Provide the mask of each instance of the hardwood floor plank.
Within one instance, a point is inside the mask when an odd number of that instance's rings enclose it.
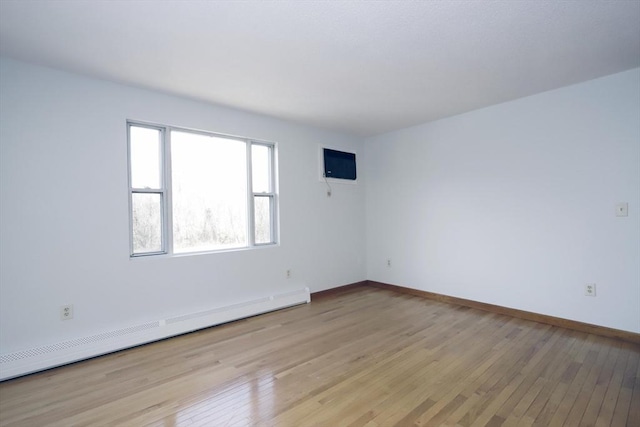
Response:
[[[640,354],[632,349],[627,349],[629,356],[626,368],[623,374],[623,379],[621,384],[620,393],[617,400],[611,425],[615,427],[624,426],[628,417],[632,402],[632,397],[636,370],[640,359]],[[635,402],[635,406],[640,406],[640,402]]]
[[[407,397],[402,395],[402,410],[380,415],[376,420],[380,425],[386,425],[394,423],[398,417],[402,417],[405,412],[429,397],[438,402],[420,417],[423,422],[434,416],[446,406],[450,400],[461,394],[465,397],[470,395],[489,377],[493,375],[495,370],[500,370],[497,362],[504,354],[493,338],[505,335],[500,331],[512,328],[505,321],[502,327],[498,328],[494,334],[480,342],[471,340],[473,351],[465,354],[455,350],[454,356],[459,357],[461,353],[467,361],[458,371],[458,376],[454,376],[443,381],[438,381],[438,386],[430,388],[421,393],[413,393]],[[472,371],[466,367],[473,367]],[[522,339],[528,334],[523,334]],[[517,340],[512,343],[517,344]]]
[[[579,424],[586,426],[593,426],[595,423],[602,407],[606,391],[612,378],[614,365],[620,352],[620,348],[617,344],[611,351],[607,360],[597,379],[592,393],[582,418]]]
[[[596,427],[606,427],[611,425],[611,423],[618,398],[621,390],[621,386],[625,369],[629,356],[629,354],[621,348],[616,365],[610,375],[609,383],[601,406],[595,424]]]
[[[566,386],[562,382],[558,380],[571,362],[571,355],[573,348],[568,346],[571,341],[568,339],[562,349],[558,349],[558,356],[551,362],[546,364],[544,370],[540,373],[540,377],[547,380],[540,392],[535,398],[525,413],[521,421],[521,425],[534,425],[536,422],[542,425],[547,425],[547,420],[552,414],[556,407],[556,402],[551,400],[553,398],[558,399],[557,396],[565,394]],[[554,391],[558,392],[554,397]],[[547,407],[547,411],[543,410]]]
[[[616,342],[609,346],[608,346],[599,341],[598,350],[598,358],[595,364],[590,371],[577,396],[566,419],[565,420],[563,426],[579,426],[584,415],[590,399],[595,387],[599,374],[607,362],[608,359],[611,359],[610,350],[615,348]]]
[[[487,406],[495,403],[498,408],[503,402],[500,395],[495,395],[492,391],[502,390],[502,384],[506,383],[507,379],[513,377],[518,369],[525,365],[531,356],[532,352],[522,352],[520,358],[508,367],[502,363],[507,350],[504,351],[501,358],[497,360],[488,372],[491,375],[486,375],[481,378],[483,381],[473,384],[462,392],[465,394],[474,393],[478,394],[480,398],[477,403],[467,415],[466,418],[469,422],[469,425],[483,425],[495,414],[486,412]],[[428,413],[421,418],[423,422],[428,421]]]
[[[553,389],[545,405],[536,418],[533,425],[543,427],[551,425],[551,420],[555,415],[564,399],[569,389],[572,382],[578,374],[590,347],[590,343],[586,334],[578,333],[576,341],[575,348],[568,352],[563,364],[559,365],[552,378],[551,385]],[[502,410],[507,410],[503,406]]]
[[[511,396],[525,383],[524,389],[528,389],[528,383],[535,378],[549,379],[545,384],[553,383],[548,377],[557,377],[565,368],[566,360],[576,341],[576,337],[570,337],[563,341],[560,337],[550,349],[552,357],[540,357],[527,364],[519,373],[519,374],[507,383],[500,386],[502,390],[496,398],[492,399],[490,403],[485,410],[474,424],[481,425],[486,421],[498,413],[504,407]],[[535,396],[533,401],[527,406],[526,410],[528,414],[544,394],[541,389]],[[500,415],[500,419],[508,419],[508,415]],[[520,413],[518,411],[514,411],[511,415]],[[546,374],[549,370],[551,374]]]
[[[578,370],[568,386],[567,390],[553,415],[549,421],[549,425],[562,425],[572,408],[581,390],[583,385],[596,362],[598,357],[598,352],[593,349],[593,340],[594,336],[590,335],[587,339],[587,346],[588,352],[581,364],[578,359],[574,363],[579,365]],[[573,374],[563,375],[563,380]],[[568,370],[574,370],[573,365]]]
[[[524,426],[640,425],[640,345],[548,325],[367,286],[353,286],[343,291],[329,292],[309,304],[282,310],[0,383],[0,426],[278,426],[386,427],[391,426]]]
[[[627,423],[628,426],[640,426],[640,362],[637,366],[635,375],[633,391],[631,399],[630,409],[628,414]]]

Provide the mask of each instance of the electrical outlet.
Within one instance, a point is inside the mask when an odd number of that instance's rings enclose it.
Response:
[[[590,296],[595,297],[596,295],[596,284],[594,283],[589,283],[585,285],[585,296]]]
[[[387,259],[387,267],[391,267],[391,259]]]
[[[292,273],[291,269],[287,269],[286,272],[286,278],[289,279],[291,278]]]
[[[69,305],[65,305],[60,307],[60,319],[63,320],[68,320],[73,319],[73,305],[71,304]]]

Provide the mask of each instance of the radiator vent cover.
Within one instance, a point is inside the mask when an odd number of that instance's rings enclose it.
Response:
[[[4,355],[0,355],[0,363],[5,363],[32,357],[69,349],[80,346],[99,342],[123,336],[137,332],[160,327],[160,321],[156,321],[112,331],[62,342]]]
[[[0,381],[86,359],[205,328],[280,309],[310,302],[310,293],[307,287],[300,289],[235,304],[158,320],[105,332],[6,354],[0,354]]]

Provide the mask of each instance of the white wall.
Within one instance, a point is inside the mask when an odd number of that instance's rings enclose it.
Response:
[[[172,316],[223,306],[309,285],[312,292],[365,279],[364,248],[364,181],[356,185],[334,185],[333,198],[326,198],[325,186],[318,178],[318,144],[328,144],[361,153],[361,139],[287,123],[283,121],[21,63],[4,58],[0,62],[0,125],[1,185],[0,353],[9,353]],[[276,141],[279,153],[281,246],[264,249],[157,259],[129,259],[127,158],[125,122],[128,118]],[[63,322],[59,320],[59,305],[74,303],[75,319]],[[287,281],[284,270],[291,268],[294,276]]]
[[[256,115],[35,66],[0,58],[0,354],[5,354],[177,315],[218,307],[304,286],[316,291],[358,281],[366,278],[640,333],[640,70],[634,70],[374,138],[367,141]],[[279,149],[281,246],[264,249],[157,259],[129,259],[125,119],[163,123],[276,141]],[[333,185],[333,197],[327,198],[317,170],[319,143],[356,151],[360,161],[359,185]],[[70,303],[75,305],[75,320],[59,321],[59,305]],[[616,218],[612,210],[616,202],[629,201],[630,217]],[[598,283],[598,297],[583,297],[583,285],[588,282]],[[287,268],[293,269],[293,279],[284,279]]]
[[[368,279],[640,333],[640,68],[625,72],[365,140],[367,236],[367,275]],[[616,218],[613,212],[616,202],[629,202],[629,218]],[[597,282],[597,297],[583,296],[586,282]],[[392,268],[386,267],[386,259],[392,259]]]

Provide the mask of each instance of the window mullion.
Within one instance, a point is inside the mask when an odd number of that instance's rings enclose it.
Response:
[[[173,225],[172,202],[172,185],[171,162],[171,128],[165,128],[163,134],[163,179],[164,193],[163,202],[164,200],[163,209],[164,218],[163,225],[163,246],[166,253],[171,254],[173,253]]]
[[[251,247],[255,246],[255,211],[253,187],[252,160],[252,141],[246,141],[247,178],[247,218],[248,246]]]
[[[134,240],[133,235],[134,231],[133,218],[133,197],[132,174],[132,155],[131,128],[131,124],[127,122],[127,162],[129,195],[129,244],[130,250],[129,252],[130,256],[134,256]]]
[[[165,191],[161,188],[134,188],[130,189],[131,193],[144,193],[157,194],[161,194]]]
[[[277,235],[278,237],[277,223],[278,225],[277,216],[276,181],[275,172],[276,168],[275,161],[275,145],[271,145],[269,152],[269,176],[270,184],[269,188],[270,192],[269,194],[270,198],[270,217],[271,221],[270,225],[271,229],[271,242],[275,244],[278,240]]]
[[[275,214],[274,210],[275,204],[275,194],[272,193],[268,195],[269,201],[270,224],[270,243],[274,244],[276,240],[275,219]]]

